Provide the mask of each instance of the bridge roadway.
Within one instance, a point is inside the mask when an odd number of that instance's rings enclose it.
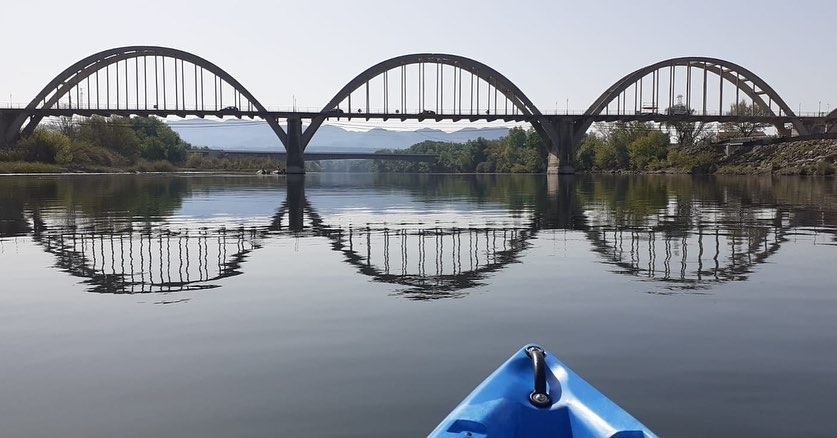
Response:
[[[154,116],[163,118],[170,117],[199,117],[227,117],[257,119],[283,119],[312,120],[324,115],[327,121],[360,119],[365,121],[374,120],[386,121],[391,120],[443,121],[526,122],[545,122],[556,124],[567,122],[575,123],[585,119],[590,119],[594,122],[642,121],[655,122],[683,122],[710,123],[741,122],[777,124],[790,123],[794,120],[800,120],[807,125],[818,126],[834,118],[828,115],[817,116],[763,115],[695,114],[668,114],[645,112],[638,112],[631,114],[581,114],[577,113],[563,114],[448,114],[406,113],[402,114],[384,113],[327,113],[304,111],[191,110],[157,109],[104,109],[55,108],[33,110],[34,115],[42,117],[68,117],[75,116],[90,117],[96,115],[105,117],[114,116],[128,117],[133,116],[147,117]],[[14,118],[26,110],[18,108],[0,108],[0,118],[7,117]]]

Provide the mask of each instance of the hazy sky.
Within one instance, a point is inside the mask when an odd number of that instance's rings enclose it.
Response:
[[[129,45],[161,45],[185,50],[210,60],[234,76],[266,106],[290,106],[295,98],[299,107],[321,108],[349,80],[375,63],[398,55],[420,52],[440,52],[465,56],[489,65],[513,81],[544,112],[557,108],[583,111],[610,85],[631,71],[657,61],[678,56],[709,56],[728,60],[752,70],[774,88],[794,110],[813,111],[837,106],[837,88],[833,79],[837,68],[834,50],[837,3],[832,0],[763,1],[524,1],[467,0],[381,1],[157,1],[51,1],[4,1],[0,9],[0,104],[28,102],[48,82],[70,64],[93,53],[110,48]]]

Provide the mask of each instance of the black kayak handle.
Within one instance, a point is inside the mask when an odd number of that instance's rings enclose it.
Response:
[[[525,349],[527,354],[532,360],[534,372],[534,388],[529,396],[529,400],[535,407],[543,408],[551,406],[551,400],[547,392],[546,372],[545,353],[542,348],[535,346],[530,346]]]

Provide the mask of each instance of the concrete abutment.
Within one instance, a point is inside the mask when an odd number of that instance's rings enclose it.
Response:
[[[547,172],[548,175],[563,175],[574,174],[575,170],[573,162],[574,153],[576,148],[575,121],[567,119],[551,123],[551,129],[547,130],[549,137],[548,145],[549,149],[548,153]]]
[[[302,141],[302,120],[299,118],[289,118],[287,121],[287,141],[285,145],[286,151],[286,174],[304,174],[305,170]]]
[[[0,110],[0,146],[7,147],[16,143],[19,137],[19,133],[12,127],[20,111],[21,110]]]

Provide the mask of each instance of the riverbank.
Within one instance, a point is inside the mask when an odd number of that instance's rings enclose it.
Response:
[[[821,139],[755,146],[747,150],[739,150],[727,157],[722,158],[715,173],[722,174],[762,174],[785,175],[834,175],[837,168],[837,139]]]
[[[685,149],[678,152],[677,164],[661,168],[644,170],[593,172],[594,173],[641,173],[648,174],[663,173],[686,174],[793,175],[820,175],[824,176],[837,174],[837,139],[822,139],[753,146],[748,148],[742,148],[728,155],[720,147],[702,146]],[[22,162],[0,162],[0,174],[21,173],[127,173],[162,172],[224,172],[228,171],[243,172],[254,172],[266,168],[263,163],[243,163],[236,161],[214,159],[212,163],[201,162],[201,167],[179,168],[165,161],[151,162],[143,162],[125,169],[97,167],[61,166],[53,164]]]
[[[725,148],[704,145],[681,149],[674,149],[669,152],[669,164],[661,167],[639,170],[592,171],[591,173],[671,174],[707,174],[730,175],[811,175],[828,176],[837,174],[837,139],[820,139],[743,147],[727,155]]]

